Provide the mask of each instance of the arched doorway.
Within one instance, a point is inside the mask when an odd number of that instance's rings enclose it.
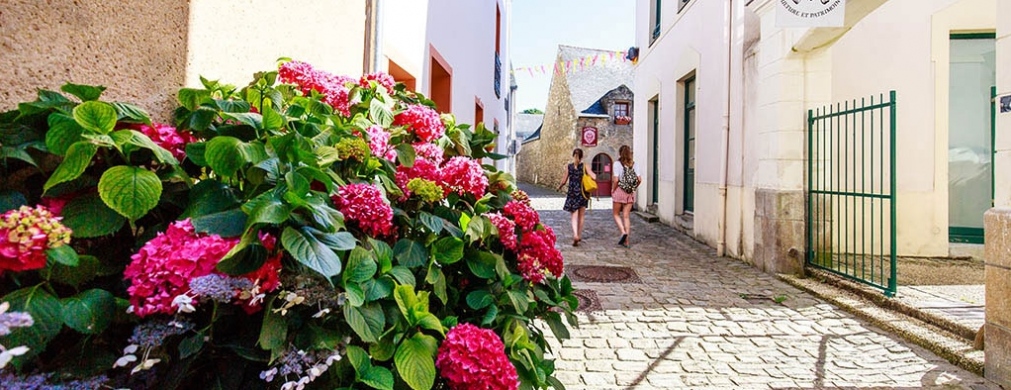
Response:
[[[598,187],[594,196],[607,197],[611,196],[612,159],[606,153],[600,153],[593,157],[591,164],[591,169],[595,174]]]

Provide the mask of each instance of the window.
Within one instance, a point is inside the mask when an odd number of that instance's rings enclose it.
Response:
[[[393,60],[388,61],[388,66],[389,74],[394,77],[395,82],[405,84],[406,89],[410,91],[415,91],[416,85],[416,81],[415,77],[401,67],[396,63]]]
[[[678,0],[679,4],[678,5],[678,11],[680,14],[680,11],[692,0]]]
[[[661,4],[662,0],[652,0],[651,3],[650,15],[653,22],[651,33],[651,37],[650,44],[651,44],[658,38],[660,34],[661,24]]]
[[[450,113],[452,109],[451,104],[452,80],[451,69],[440,54],[436,51],[434,47],[430,47],[431,56],[430,63],[430,98],[436,105],[436,109],[442,113]]]
[[[475,102],[475,111],[474,124],[475,126],[479,124],[484,122],[484,114],[483,107],[480,101],[479,100]]]
[[[694,198],[695,154],[696,150],[695,141],[696,134],[695,103],[695,78],[691,77],[683,82],[684,88],[684,104],[683,108],[684,128],[684,162],[683,175],[684,179],[683,186],[683,208],[686,213],[693,212],[694,208]]]
[[[626,102],[617,102],[619,103],[614,103],[613,114],[614,117],[626,117],[630,116],[629,111],[629,104]]]
[[[651,126],[651,137],[650,139],[652,147],[651,152],[651,174],[649,178],[651,197],[651,204],[658,204],[659,158],[659,100],[659,96],[655,96],[649,102],[649,114],[651,117],[649,122]]]

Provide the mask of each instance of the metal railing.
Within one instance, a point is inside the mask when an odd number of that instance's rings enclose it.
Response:
[[[887,97],[883,94],[832,105],[814,110],[808,110],[807,187],[806,250],[806,264],[832,272],[883,289],[886,296],[894,296],[897,286],[896,251],[896,169],[895,161],[896,91],[890,91]]]

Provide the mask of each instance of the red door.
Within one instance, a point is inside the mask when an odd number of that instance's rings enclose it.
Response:
[[[612,160],[607,154],[601,153],[598,154],[592,159],[591,168],[595,174],[598,187],[594,195],[600,197],[607,197],[611,196]]]

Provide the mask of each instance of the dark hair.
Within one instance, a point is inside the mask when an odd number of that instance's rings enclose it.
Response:
[[[622,145],[619,149],[619,160],[623,165],[627,166],[632,164],[632,152],[631,148],[627,145]]]
[[[573,156],[578,156],[579,159],[582,159],[584,155],[583,156],[583,151],[579,148],[575,148],[572,153]]]

